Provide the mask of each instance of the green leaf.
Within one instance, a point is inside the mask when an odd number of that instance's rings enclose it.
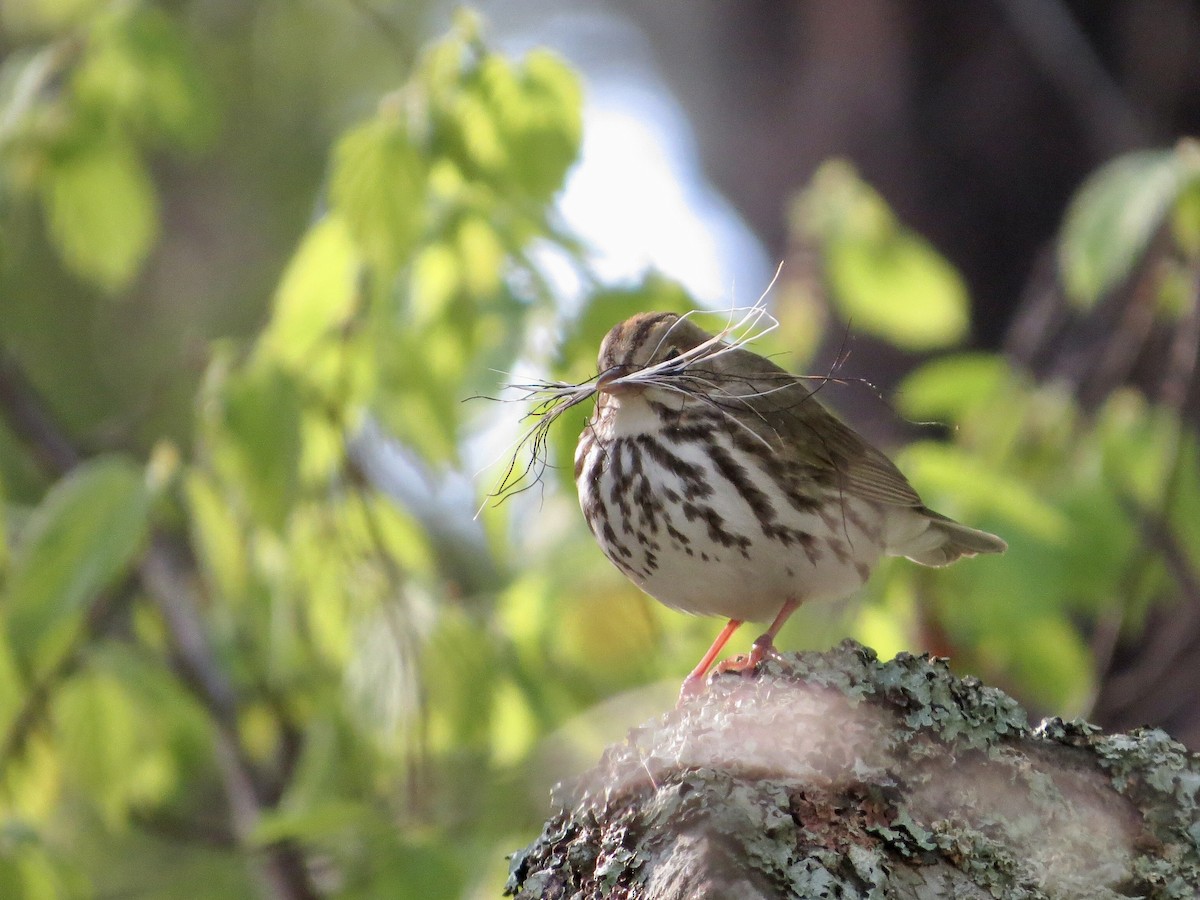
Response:
[[[1171,409],[1151,405],[1140,392],[1131,388],[1113,391],[1095,416],[1093,432],[1087,436],[1087,442],[1098,444],[1103,457],[1103,482],[1120,496],[1124,495],[1150,508],[1165,507],[1172,498],[1164,494],[1173,490],[1171,468],[1176,464],[1176,455],[1186,433],[1177,415]]]
[[[5,490],[5,486],[2,472],[0,472],[0,584],[2,584],[8,567],[10,550],[9,541],[8,506]]]
[[[1074,198],[1066,214],[1058,248],[1059,263],[1067,296],[1078,306],[1086,308],[1096,303],[1103,294],[1127,278],[1188,185],[1195,183],[1200,174],[1200,163],[1195,152],[1182,144],[1178,149],[1137,151],[1117,158],[1090,176]]]
[[[189,47],[177,24],[160,10],[146,5],[117,7],[98,17],[89,37],[88,49],[72,80],[77,100],[107,118],[120,117],[138,127],[140,133],[152,138],[162,135],[183,146],[195,148],[204,144],[216,130],[216,109],[209,86],[191,55]]]
[[[354,828],[362,822],[364,811],[362,803],[342,800],[331,800],[321,803],[317,803],[303,809],[277,809],[261,816],[250,839],[256,846],[266,846],[284,840],[314,841],[327,839],[344,832],[353,832]]]
[[[223,399],[223,422],[229,454],[227,474],[233,477],[258,521],[275,530],[282,530],[295,498],[300,452],[300,399],[295,381],[281,369],[263,363],[230,378]]]
[[[140,738],[138,718],[132,701],[118,680],[104,673],[90,673],[70,680],[61,687],[55,699],[54,710],[56,733],[64,759],[64,767],[85,791],[110,827],[120,826],[125,818],[136,765],[148,750]]]
[[[249,567],[244,535],[235,513],[219,493],[213,480],[199,470],[190,470],[184,482],[184,491],[190,518],[190,532],[199,560],[216,593],[225,600],[235,602],[247,594],[250,582]]]
[[[1032,620],[1026,620],[1019,629],[995,630],[983,637],[981,648],[983,656],[994,662],[1004,662],[1006,668],[1022,687],[1024,694],[1045,708],[1067,717],[1083,714],[1094,689],[1094,662],[1076,627],[1064,617],[1044,615]]]
[[[1176,240],[1188,259],[1193,260],[1200,258],[1200,178],[1189,177],[1180,193],[1174,209],[1173,230]],[[1181,143],[1179,152],[1185,152],[1192,155],[1200,154],[1200,142],[1193,140]]]
[[[944,419],[954,422],[987,402],[1012,375],[1003,357],[994,354],[970,353],[944,357],[925,364],[906,377],[897,390],[895,396],[896,406],[906,417],[916,420],[935,420]]]
[[[355,311],[359,295],[357,283],[362,261],[343,218],[331,214],[311,227],[288,265],[276,294],[271,320],[260,341],[260,351],[292,369],[303,372],[311,366],[313,354],[322,342],[336,336]]]
[[[127,568],[146,539],[151,498],[139,468],[120,457],[102,457],[83,464],[56,484],[33,513],[15,550],[7,594],[8,630],[17,659],[27,672],[43,673],[51,668],[83,625],[89,603]]]
[[[792,225],[821,248],[831,298],[838,310],[857,329],[889,341],[904,350],[919,351],[954,345],[966,336],[969,326],[968,296],[965,284],[957,271],[922,238],[899,223],[884,199],[860,178],[850,164],[837,160],[822,164],[797,203]]]
[[[477,299],[487,299],[499,291],[506,257],[505,250],[494,227],[481,216],[467,214],[458,224],[456,231],[456,247],[463,286],[468,293]]]
[[[425,205],[425,163],[412,144],[396,109],[385,106],[377,117],[355,128],[342,137],[334,152],[330,191],[333,208],[341,214],[373,263],[390,270],[406,260],[421,230]]]
[[[424,246],[416,256],[412,267],[409,295],[416,326],[428,327],[433,321],[446,313],[462,284],[460,261],[453,247],[442,241],[435,241]]]
[[[900,467],[932,508],[956,518],[962,515],[958,510],[981,511],[1009,521],[1048,542],[1061,542],[1069,532],[1070,520],[1031,487],[1028,482],[1008,473],[998,471],[967,451],[951,445],[923,441],[907,446],[898,456]],[[951,497],[956,508],[950,509]]]
[[[117,138],[103,138],[82,145],[55,162],[45,175],[42,192],[51,236],[66,264],[78,275],[111,292],[124,288],[132,281],[149,252],[157,233],[157,202],[152,184],[142,161],[131,145]]]
[[[500,131],[508,146],[508,174],[535,203],[546,203],[561,188],[568,169],[578,156],[582,132],[582,96],[578,78],[566,64],[551,52],[539,49],[530,52],[516,68],[501,57],[491,56],[482,66],[481,77]]]
[[[40,846],[35,848],[23,848],[19,854],[11,855],[7,853],[0,855],[0,896],[30,900],[57,900],[65,896],[63,880],[54,860]]]
[[[544,205],[561,187],[567,171],[578,156],[582,132],[582,96],[577,77],[568,66],[547,50],[534,50],[518,63],[499,55],[487,53],[466,35],[440,42],[425,57],[423,81],[430,86],[431,143],[434,155],[447,157],[469,179],[485,182],[496,193]]]

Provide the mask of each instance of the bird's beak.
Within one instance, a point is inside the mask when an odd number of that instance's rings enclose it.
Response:
[[[599,375],[596,382],[596,388],[597,392],[616,393],[626,386],[621,383],[622,367],[612,367]]]

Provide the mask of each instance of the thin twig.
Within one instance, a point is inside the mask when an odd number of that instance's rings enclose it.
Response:
[[[47,412],[48,406],[30,382],[17,362],[4,348],[0,346],[0,412],[18,439],[27,446],[41,469],[49,475],[59,478],[80,463],[80,456]]]

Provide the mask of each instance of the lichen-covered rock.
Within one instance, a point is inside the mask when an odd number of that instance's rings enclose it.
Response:
[[[703,696],[630,733],[625,743],[608,748],[598,767],[555,791],[556,812],[535,844],[513,856],[507,892],[520,898],[835,898],[1195,898],[1200,894],[1200,761],[1158,730],[1106,736],[1090,725],[1049,720],[1031,729],[1023,710],[1003,692],[951,674],[945,662],[906,655],[881,663],[871,651],[849,641],[829,652],[790,655],[764,665],[752,679],[731,673],[714,679]]]

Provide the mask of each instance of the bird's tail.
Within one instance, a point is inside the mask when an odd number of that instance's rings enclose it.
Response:
[[[894,555],[902,555],[919,564],[934,567],[945,566],[964,556],[1005,552],[1007,543],[997,536],[965,525],[927,509],[922,509],[918,511],[929,522],[926,528],[893,550]]]

